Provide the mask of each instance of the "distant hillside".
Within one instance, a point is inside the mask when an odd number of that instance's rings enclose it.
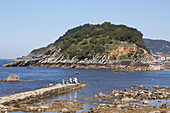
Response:
[[[142,48],[148,51],[147,47],[146,47],[142,38],[143,34],[141,32],[134,28],[128,27],[124,25],[116,25],[112,24],[109,22],[104,22],[106,23],[94,25],[86,24],[82,26],[79,26],[75,28],[68,30],[66,33],[53,43],[48,45],[49,46],[38,49],[33,50],[29,55],[30,56],[36,56],[53,55],[57,57],[62,56],[63,58],[61,59],[68,59],[77,58],[78,60],[85,59],[85,58],[92,59],[94,56],[99,55],[107,54],[108,59],[122,59],[127,58],[125,59],[131,58],[129,59],[135,58],[141,54],[139,53],[143,53],[137,48]],[[125,49],[117,50],[115,49],[120,49],[120,45],[122,47],[129,47],[126,51]],[[134,50],[130,49],[128,49],[132,46]],[[116,55],[112,55],[116,53],[118,54]]]
[[[156,40],[148,39],[144,39],[144,42],[148,49],[154,54],[160,53],[163,52],[161,53],[166,55],[169,54],[170,56],[170,42],[169,41],[161,40]]]

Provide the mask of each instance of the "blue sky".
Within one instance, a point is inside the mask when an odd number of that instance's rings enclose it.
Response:
[[[93,19],[96,24],[100,24],[106,21],[108,21],[114,24],[124,24],[128,26],[136,28],[143,33],[144,38],[158,39],[162,39],[170,41],[170,0],[0,0],[0,59],[15,58],[23,56],[29,54],[33,49],[42,47],[47,45],[55,41],[60,36],[64,34],[68,29],[81,25],[88,23],[91,23]]]

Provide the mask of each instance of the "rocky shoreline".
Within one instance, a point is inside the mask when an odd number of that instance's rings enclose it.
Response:
[[[11,106],[8,106],[4,108],[1,108],[0,111],[14,112],[18,111],[27,112],[40,112],[55,111],[67,113],[70,112],[75,113],[79,110],[84,109],[84,103],[82,102],[75,102],[64,100],[54,100],[56,101],[44,102],[35,102],[23,104]]]
[[[106,95],[101,92],[98,94],[99,95],[94,97],[99,98],[116,99],[127,100],[144,100],[142,99],[149,100],[154,100],[159,99],[170,100],[170,87],[161,87],[157,86],[153,87],[148,86],[148,87],[141,85],[140,86],[136,85],[135,86],[130,88],[130,89],[125,88],[124,91],[114,90],[108,93],[108,95]]]
[[[119,90],[114,90],[105,94],[101,92],[100,92],[93,97],[95,98],[77,98],[78,100],[91,101],[100,102],[98,103],[99,104],[95,103],[96,104],[95,108],[89,108],[89,111],[85,111],[82,113],[101,113],[99,112],[107,113],[111,113],[115,112],[122,113],[137,113],[135,112],[144,113],[169,113],[170,111],[170,87],[161,87],[157,86],[153,87],[140,85],[136,85],[129,88],[130,89],[125,88],[123,91]],[[45,97],[49,96],[55,92],[54,90],[50,90],[53,92],[47,92],[50,94],[44,93],[41,94],[43,95],[38,97],[35,95],[39,95],[39,93],[34,93],[30,91],[31,95],[21,93],[5,97],[0,97],[0,111],[4,111],[6,110],[10,112],[16,111],[31,112],[42,112],[53,111],[57,111],[65,113],[70,112],[76,112],[79,110],[83,110],[84,108],[84,103],[82,102],[75,102],[64,100],[57,100],[45,102],[42,102],[44,97]],[[71,84],[67,86],[71,87],[72,86],[71,90],[77,89],[85,86],[85,84]],[[60,87],[60,89],[65,91],[58,91],[62,93],[69,90],[68,89],[64,89],[61,87],[66,87],[66,85],[57,84],[56,86],[50,87],[47,89],[52,89],[55,87]],[[159,106],[155,104],[150,104],[150,100],[154,100],[161,104]],[[21,98],[25,96],[28,96],[28,98],[24,98],[24,102]],[[46,90],[41,90],[46,92]]]
[[[165,69],[164,65],[150,65],[153,60],[152,56],[150,55],[149,55],[145,57],[135,57],[135,59],[110,59],[109,55],[105,53],[104,53],[101,55],[97,54],[92,57],[94,58],[86,58],[78,59],[76,56],[70,59],[69,58],[65,58],[63,54],[59,55],[60,49],[56,50],[57,49],[52,49],[47,53],[43,55],[36,57],[27,56],[20,59],[13,63],[2,65],[2,67],[54,67],[69,68],[73,68],[98,69],[113,69],[117,71],[156,71],[163,70]],[[124,45],[119,51],[119,49],[115,52],[118,54],[122,54],[121,51],[124,52]],[[142,48],[140,48],[143,52],[147,53],[145,49],[144,51]],[[129,52],[130,51],[133,53],[130,48]],[[126,47],[129,48],[129,47],[130,46]]]
[[[75,63],[36,63],[28,61],[22,61],[18,62],[2,65],[2,67],[52,67],[69,68],[76,68],[93,69],[112,69],[116,71],[129,71],[127,72],[132,71],[132,72],[135,71],[158,71],[166,69],[164,67],[160,68],[154,68],[156,69],[150,68],[151,67],[147,64],[134,65],[128,64],[130,65],[117,64],[94,64],[96,63],[92,64],[78,63],[73,64]]]
[[[143,113],[148,112],[153,113],[157,112],[156,113],[166,112],[164,113],[170,112],[170,91],[170,87],[161,87],[157,86],[153,87],[147,87],[140,85],[141,86],[136,85],[128,89],[124,89],[124,91],[114,90],[108,93],[109,94],[104,94],[101,92],[100,91],[98,95],[95,95],[95,98],[86,100],[97,100],[104,103],[101,104],[99,104],[94,108],[89,108],[89,111],[83,113],[92,113],[105,112],[110,113],[114,112],[125,113],[123,112],[132,113],[137,113],[135,112]],[[163,103],[160,106],[151,104],[150,103],[148,100],[156,100],[160,103],[164,100],[166,100],[167,101]],[[116,100],[115,101],[111,103],[105,103],[107,101],[112,99]],[[142,104],[138,103],[135,103],[135,101],[142,101]]]

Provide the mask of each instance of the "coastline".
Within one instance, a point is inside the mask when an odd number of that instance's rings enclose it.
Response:
[[[170,87],[159,87],[157,84],[155,87],[147,86],[139,85],[141,86],[136,85],[135,86],[131,86],[130,89],[125,88],[125,89],[120,91],[118,90],[114,90],[105,94],[104,94],[101,92],[100,92],[94,96],[96,97],[90,99],[89,97],[87,100],[94,100],[98,101],[103,102],[96,105],[95,108],[89,108],[89,111],[83,113],[94,113],[102,112],[111,113],[115,112],[122,113],[126,112],[127,113],[137,113],[135,112],[143,113],[147,112],[151,113],[155,113],[156,110],[159,113],[170,111],[170,103],[169,98],[170,100],[170,95],[169,90],[170,92]],[[161,104],[159,106],[155,104],[150,103],[151,100],[157,101]],[[111,103],[107,103],[107,101],[115,99],[115,101]],[[138,101],[140,101],[143,103],[138,103]]]
[[[106,111],[111,113],[112,112],[133,112],[131,113],[136,112],[141,112],[139,111],[144,112],[159,111],[163,112],[161,111],[169,111],[169,108],[162,108],[164,109],[158,108],[146,108],[138,110],[136,109],[137,110],[133,109],[133,111],[131,108],[127,110],[123,110],[115,109],[110,110],[110,108],[106,109],[100,109],[99,112],[101,111],[102,112]],[[60,103],[61,105],[65,104],[63,105],[67,104],[72,103],[75,101],[71,101],[66,99],[68,101],[63,100],[65,101],[61,100],[62,101],[57,100],[59,104]],[[46,106],[50,105],[51,104],[46,105],[45,103],[45,105],[41,104],[40,107],[35,108],[34,111],[35,113],[36,111],[36,109],[42,109],[42,113],[43,111],[43,107]],[[25,106],[27,109],[25,112],[29,112],[29,111],[28,107],[29,109],[30,106],[35,106],[33,105],[37,106],[37,104],[33,104],[35,105],[31,104],[31,105],[27,104],[27,106]],[[77,99],[77,103],[80,100],[80,102],[84,102],[85,105],[87,103],[83,101],[82,101],[79,99],[77,97],[76,101]],[[95,107],[97,104],[97,102],[93,102],[91,103],[95,105],[93,106],[91,107]],[[81,111],[85,112],[88,111],[87,106],[86,108]],[[32,69],[28,70],[27,68],[23,68],[23,69],[30,71],[33,71],[34,67]],[[103,70],[102,68],[102,71],[107,71],[111,72],[113,70]],[[104,94],[108,95],[107,93],[108,91],[105,92],[106,91],[102,91]],[[52,68],[52,70],[56,70],[60,68]],[[139,84],[141,83],[143,86],[144,84],[140,82],[138,83],[137,84],[137,85],[141,85]],[[96,94],[98,94],[98,92],[94,94],[93,96],[92,99],[95,95]],[[78,72],[80,72],[81,74],[84,73],[78,70]],[[144,72],[144,74],[149,73],[151,73],[149,72]],[[116,76],[114,74],[116,74],[118,73],[114,73],[113,72],[114,77],[113,78]],[[114,85],[113,88],[113,90],[115,90],[118,88],[114,88]],[[47,70],[49,69],[47,68],[41,68]],[[64,109],[60,111],[65,111],[63,110],[68,108],[66,108],[62,108]],[[38,101],[40,101],[43,99],[38,99]],[[11,69],[9,68],[2,68],[5,69]],[[152,73],[157,73],[157,72],[150,72]],[[132,75],[134,74],[132,73],[128,73]],[[124,86],[124,88],[127,88],[127,86]],[[71,69],[66,69],[67,70],[73,70]],[[90,70],[84,70],[87,71],[92,71]],[[49,102],[55,102],[53,101],[49,100],[51,101]],[[108,106],[113,106],[109,104]],[[64,69],[61,70],[65,71],[65,69]],[[18,68],[18,69],[22,69],[22,68]],[[97,71],[99,70],[95,70],[93,71]],[[159,72],[158,73],[162,73],[163,72]],[[87,72],[87,76],[89,76],[88,74]],[[85,89],[88,88],[87,86]],[[112,89],[110,90],[109,91],[112,91]],[[51,70],[50,67],[49,70]],[[136,73],[135,71],[134,75]],[[94,87],[93,85],[95,84],[91,85]],[[148,85],[151,86],[151,85],[152,84]],[[83,91],[85,91],[84,88]],[[92,83],[87,83],[90,84]],[[87,98],[86,96],[85,99]],[[101,102],[100,100],[99,103]],[[106,104],[108,103],[103,103]],[[122,76],[124,76],[123,74]],[[104,79],[103,81],[105,81]],[[121,90],[120,88],[119,90]],[[71,105],[73,104],[69,104]],[[133,105],[132,103],[131,105]],[[31,107],[33,108],[35,107]],[[89,106],[88,108],[90,108]],[[106,77],[107,79],[107,76]],[[69,98],[69,95],[68,96]],[[45,112],[45,109],[44,110]]]
[[[125,71],[129,72],[138,71],[158,71],[165,70],[165,67],[162,68],[160,67],[153,69],[155,68],[150,68],[148,64],[134,65],[128,65],[112,64],[87,64],[81,63],[83,64],[78,63],[80,64],[70,63],[42,63],[44,64],[40,63],[30,63],[26,62],[26,63],[23,61],[19,61],[21,62],[16,62],[2,65],[2,67],[47,67],[51,68],[52,67],[69,68],[75,68],[92,69],[113,69],[115,71]]]

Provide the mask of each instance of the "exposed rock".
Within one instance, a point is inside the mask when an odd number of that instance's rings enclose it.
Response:
[[[128,91],[127,87],[126,89],[125,87],[124,91]]]
[[[167,104],[162,104],[163,105],[159,107],[161,108],[167,108]]]
[[[126,97],[125,97],[120,100],[124,101],[135,101],[137,99]]]
[[[149,104],[149,102],[145,100],[144,102],[143,100],[143,104]]]
[[[0,104],[0,109],[7,108],[5,106]]]
[[[60,111],[63,112],[67,112],[69,111],[65,108],[64,108]]]
[[[9,81],[20,81],[19,75],[11,74],[13,75],[9,75],[6,80]]]
[[[5,79],[0,79],[0,81],[8,81]]]
[[[96,96],[95,94],[95,98],[98,98],[97,94]]]
[[[53,86],[52,82],[51,84],[50,82],[49,87]]]
[[[98,98],[99,96],[100,98],[106,96],[101,92],[99,92],[98,94]]]
[[[157,85],[153,88],[159,89],[159,86]]]
[[[89,68],[96,69],[117,69],[119,71],[152,71],[161,70],[159,69],[154,68],[156,69],[154,69],[148,68],[148,64],[146,64],[138,65],[138,63],[135,65],[121,65],[120,62],[122,61],[114,62],[116,63],[112,62],[109,62],[109,61],[102,63],[104,62],[99,62],[98,60],[96,61],[91,60],[89,61],[81,61],[74,63],[66,63],[70,61],[68,60],[52,62],[48,62],[49,60],[49,59],[42,59],[46,61],[41,61],[41,60],[35,63],[35,62],[31,60],[32,61],[29,61],[33,63],[29,63],[29,64],[22,61],[16,64],[16,63],[7,64],[2,66],[3,67],[15,67],[19,65],[21,67],[29,66],[36,67],[53,67],[70,68],[80,68],[91,69]],[[55,61],[55,59],[51,60],[54,61]]]
[[[61,87],[63,85],[59,83],[55,85],[57,87]]]
[[[156,110],[158,111],[152,111],[148,113],[160,113],[160,111]]]
[[[90,111],[93,112],[96,110],[93,108],[89,108]]]
[[[19,75],[11,74],[13,75],[9,75],[6,79],[0,79],[0,81],[4,81],[13,82],[20,81]]]
[[[138,86],[136,85],[133,91],[133,88],[127,89],[126,88],[122,91],[116,90],[114,90],[108,93],[106,93],[110,95],[106,95],[100,92],[99,94],[101,98],[97,98],[98,101],[103,104],[96,105],[96,109],[89,109],[91,110],[87,112],[90,113],[92,113],[97,112],[95,113],[106,112],[111,113],[115,112],[126,113],[133,113],[142,112],[147,113],[157,111],[157,110],[161,112],[161,113],[164,112],[170,111],[169,105],[170,107],[169,101],[166,101],[166,103],[159,106],[160,108],[156,107],[159,105],[150,104],[148,100],[157,100],[160,102],[162,102],[162,100],[169,100],[170,98],[170,88],[168,87],[153,87],[147,86],[149,87],[142,86]],[[145,99],[145,101],[143,101],[143,104],[133,103],[133,102],[137,100],[137,101]],[[110,99],[115,99],[115,102],[111,103],[113,104],[108,104],[109,101],[110,103]],[[124,101],[128,101],[128,102],[124,102]],[[130,102],[130,101],[134,101],[132,102]],[[103,96],[104,95],[106,96]],[[106,102],[108,103],[105,103]]]
[[[142,88],[145,86],[141,85],[138,87]]]
[[[65,100],[54,100],[56,101],[49,102],[33,103],[22,104],[13,106],[9,106],[3,107],[5,106],[0,105],[0,111],[3,111],[8,110],[10,112],[18,111],[29,112],[44,112],[51,111],[66,112],[75,112],[79,110],[85,108],[83,107],[84,103],[82,102],[73,102]]]
[[[147,87],[145,87],[145,90],[149,90],[149,88]]]

